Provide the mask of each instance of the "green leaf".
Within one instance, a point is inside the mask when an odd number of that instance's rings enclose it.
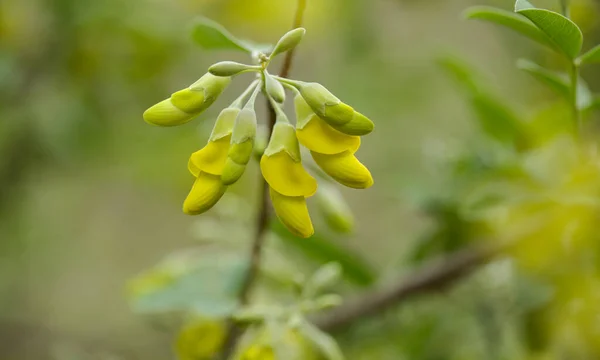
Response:
[[[230,315],[237,307],[238,303],[237,296],[242,280],[247,269],[247,262],[241,255],[233,254],[212,254],[204,252],[200,253],[182,253],[184,256],[171,256],[152,269],[134,279],[130,285],[130,301],[134,310],[141,313],[185,312],[190,311],[209,317],[222,317]]]
[[[535,78],[555,91],[565,99],[565,100],[570,101],[571,93],[571,86],[568,74],[556,72],[545,68],[529,60],[523,59],[519,59],[517,62],[517,67],[522,70],[527,72]],[[592,96],[586,82],[580,78],[578,82],[577,97],[578,109],[585,109],[589,107],[592,102]]]
[[[370,265],[363,259],[359,255],[337,245],[321,235],[316,234],[311,237],[306,239],[300,238],[290,233],[278,220],[271,221],[270,230],[290,246],[294,247],[306,255],[322,263],[337,262],[342,267],[344,278],[353,283],[362,286],[368,286],[374,283],[376,279],[376,274]]]
[[[582,65],[587,64],[600,63],[600,45],[597,45],[597,46],[593,48],[578,58],[577,62]]]
[[[202,47],[208,50],[237,50],[251,53],[252,51],[256,50],[254,45],[250,42],[238,39],[217,22],[200,16],[195,22],[192,29],[192,37],[195,42]]]
[[[519,59],[517,62],[517,68],[526,72],[567,99],[569,99],[571,93],[568,75],[562,73],[558,73],[545,68],[527,59]]]
[[[535,25],[551,39],[562,52],[571,59],[575,59],[580,53],[583,41],[583,36],[581,31],[577,25],[572,21],[559,13],[544,9],[540,9],[536,8],[526,0],[517,0],[514,11],[530,19]]]
[[[476,6],[467,9],[464,14],[465,18],[472,19],[482,20],[504,26],[513,30],[543,45],[556,49],[556,45],[552,41],[546,34],[539,29],[530,21],[523,17],[512,12],[492,7],[484,6]]]
[[[328,360],[344,360],[344,356],[339,346],[333,337],[318,328],[306,320],[303,320],[300,325],[299,330],[304,337],[311,342],[322,355]]]

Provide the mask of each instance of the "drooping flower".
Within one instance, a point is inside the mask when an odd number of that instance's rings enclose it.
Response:
[[[186,214],[195,215],[200,214],[212,208],[220,199],[228,187],[222,183],[221,178],[229,150],[233,127],[236,118],[240,110],[237,108],[230,107],[223,110],[219,115],[216,121],[209,139],[206,146],[191,155],[188,164],[188,169],[196,178],[193,186],[184,203],[183,210]]]
[[[170,98],[162,101],[156,104],[145,111],[143,115],[144,120],[151,124],[162,126],[174,126],[183,124],[191,120],[209,107],[217,98],[229,84],[231,81],[231,77],[218,77],[206,72],[198,81],[184,89],[173,93]]]
[[[302,237],[310,237],[314,231],[307,207],[305,198],[314,195],[317,189],[317,181],[302,167],[299,145],[295,129],[287,120],[279,120],[275,125],[270,142],[261,159],[260,165],[263,176],[270,187],[270,194],[276,214],[288,229],[295,234]]]

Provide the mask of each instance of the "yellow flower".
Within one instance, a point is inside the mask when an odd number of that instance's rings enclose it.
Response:
[[[290,123],[277,123],[274,127],[270,142],[261,159],[260,165],[263,176],[267,182],[274,190],[283,195],[287,196],[296,197],[300,196],[307,197],[313,196],[317,189],[317,182],[302,166],[298,141],[295,133],[295,129]]]
[[[336,130],[314,113],[310,107],[302,97],[303,96],[297,95],[294,100],[297,120],[297,127],[296,134],[299,141],[302,145],[311,150],[324,154],[335,154],[350,150],[354,152],[360,147],[360,137],[348,135],[340,132]]]
[[[183,209],[184,213],[191,215],[197,215],[205,212],[214,206],[218,202],[228,188],[222,184],[221,179],[219,175],[214,175],[201,171],[198,175],[194,183],[190,192],[184,202]]]
[[[146,110],[143,115],[145,121],[151,124],[162,126],[174,126],[183,124],[191,120],[209,107],[229,84],[232,78],[226,77],[217,77],[208,73],[187,88],[176,92],[168,99],[162,101]]]
[[[271,139],[261,159],[260,165],[262,173],[270,188],[270,195],[276,214],[283,224],[293,233],[301,237],[310,237],[314,231],[307,207],[305,198],[314,195],[317,189],[317,182],[302,166],[298,141],[295,133],[295,129],[290,123],[278,122],[274,127]]]
[[[311,155],[319,167],[327,174],[340,183],[348,187],[359,189],[365,189],[371,187],[374,182],[369,170],[361,163],[357,159],[352,151],[348,150],[338,154],[329,155],[311,151]]]
[[[217,353],[221,348],[225,339],[226,333],[226,329],[222,321],[207,319],[199,319],[193,323],[185,326],[178,335],[175,344],[175,350],[180,360],[194,360],[209,359]]]
[[[249,161],[252,155],[257,129],[257,123],[256,114],[253,108],[244,108],[239,113],[235,121],[231,142],[224,166],[222,177],[223,184],[229,185],[233,184],[242,176]]]
[[[279,193],[272,188],[270,188],[270,197],[276,214],[282,223],[287,227],[289,231],[298,236],[304,238],[308,238],[314,234],[314,230],[307,206],[306,201],[304,196],[286,196]]]
[[[221,178],[229,150],[232,133],[233,125],[240,110],[236,108],[226,108],[219,115],[216,121],[207,145],[200,150],[192,154],[188,163],[188,168],[192,174],[197,178],[188,196],[184,202],[183,210],[186,214],[195,215],[200,214],[208,210],[218,202],[228,188],[222,183]]]

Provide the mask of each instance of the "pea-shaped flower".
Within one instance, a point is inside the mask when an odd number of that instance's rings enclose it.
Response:
[[[242,176],[249,161],[252,156],[257,129],[257,123],[256,114],[253,108],[244,108],[238,113],[235,123],[231,140],[231,144],[227,155],[222,178],[223,183],[227,185],[233,184]]]
[[[218,116],[207,144],[204,148],[192,154],[188,163],[188,168],[192,174],[197,178],[188,196],[184,202],[183,211],[188,214],[193,215],[201,214],[214,206],[220,199],[225,192],[227,187],[222,183],[221,178],[227,157],[230,145],[234,123],[240,109],[231,107],[223,110]]]
[[[145,121],[151,124],[162,126],[174,126],[183,124],[188,122],[208,108],[231,82],[231,78],[227,77],[218,77],[206,72],[206,74],[193,84],[187,88],[176,92],[168,99],[162,101],[146,110],[143,115]]]
[[[307,207],[305,198],[314,195],[317,189],[317,181],[302,167],[299,145],[294,127],[286,121],[278,121],[274,127],[271,139],[261,159],[260,165],[263,176],[269,185],[271,198],[276,214],[285,226],[296,235],[303,237],[310,237],[314,231]]]
[[[373,180],[369,171],[354,155],[360,145],[360,137],[345,134],[338,131],[329,125],[309,107],[302,96],[296,96],[295,102],[297,121],[297,137],[301,144],[310,150],[313,158],[319,167],[326,173],[341,184],[353,188],[363,189],[372,186]]]
[[[357,112],[350,106],[344,103],[336,97],[323,86],[317,83],[310,83],[294,81],[291,86],[296,86],[302,96],[306,102],[315,113],[329,125],[341,132],[350,135],[365,135],[373,131],[374,125],[372,121],[365,116]]]

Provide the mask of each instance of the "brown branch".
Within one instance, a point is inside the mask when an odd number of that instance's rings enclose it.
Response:
[[[260,267],[264,242],[268,228],[270,208],[269,191],[268,185],[259,172],[259,204],[258,213],[256,221],[256,230],[250,254],[249,267],[239,293],[239,301],[241,305],[247,304],[249,296],[257,277]],[[220,358],[224,360],[228,359],[234,352],[240,337],[243,333],[244,329],[239,325],[230,320],[228,324],[228,331],[223,350]],[[300,27],[302,23],[307,0],[298,0],[298,3],[292,29]],[[285,59],[279,74],[280,77],[287,77],[291,69],[294,53],[294,48],[286,53]],[[271,103],[267,99],[268,116],[267,133],[269,137],[276,122],[276,115]]]
[[[414,296],[435,291],[439,291],[470,274],[478,267],[506,250],[514,242],[502,242],[500,243],[482,245],[459,251],[454,254],[427,263],[395,284],[379,290],[372,291],[331,311],[323,316],[315,320],[315,324],[326,331],[333,331],[341,329],[351,324],[357,320],[383,312]]]

